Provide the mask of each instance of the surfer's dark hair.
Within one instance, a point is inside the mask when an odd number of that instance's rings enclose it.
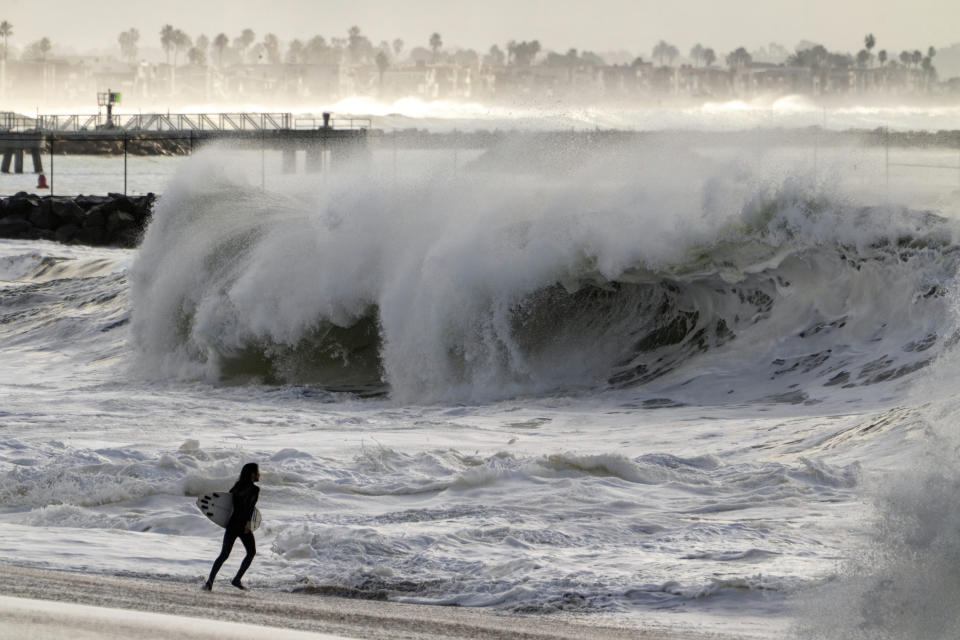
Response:
[[[259,472],[259,466],[255,463],[248,463],[243,466],[240,475],[239,482],[243,483],[252,482],[252,475]]]

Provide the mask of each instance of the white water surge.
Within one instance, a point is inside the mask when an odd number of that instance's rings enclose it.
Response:
[[[0,242],[0,335],[4,365],[0,371],[0,559],[11,562],[200,580],[216,553],[218,531],[192,506],[192,495],[229,487],[243,462],[262,465],[260,552],[248,576],[251,586],[431,603],[488,606],[524,613],[568,612],[641,624],[652,617],[704,630],[781,635],[833,576],[874,585],[874,568],[849,563],[876,546],[875,525],[935,498],[944,485],[915,494],[895,474],[923,460],[934,432],[953,418],[949,389],[932,383],[950,373],[956,331],[957,211],[859,200],[839,173],[829,182],[757,153],[615,147],[601,149],[543,149],[538,161],[507,165],[496,153],[452,175],[433,166],[408,165],[400,179],[381,179],[357,167],[279,195],[238,179],[249,172],[215,149],[196,155],[168,185],[139,252]],[[831,610],[833,625],[805,632],[826,636],[858,618],[859,601]],[[881,512],[863,499],[893,484]],[[893,548],[892,558],[916,547],[907,536]],[[950,502],[939,499],[935,511],[952,523]],[[903,585],[920,578],[903,567]]]

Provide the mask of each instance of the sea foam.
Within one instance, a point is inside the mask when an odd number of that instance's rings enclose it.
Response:
[[[930,347],[941,343],[950,323],[940,292],[956,271],[952,224],[933,215],[892,207],[854,207],[836,192],[746,158],[718,162],[691,151],[603,145],[584,149],[548,148],[541,158],[525,150],[532,165],[502,166],[483,161],[454,178],[425,166],[399,183],[374,178],[364,167],[346,167],[298,193],[277,196],[236,181],[223,166],[223,153],[212,149],[192,159],[162,199],[131,273],[134,342],[140,368],[154,376],[319,384],[333,388],[383,389],[402,400],[485,399],[657,382],[676,396],[693,360],[718,372],[730,381],[698,391],[716,399],[732,390],[738,398],[796,402],[817,400],[808,393],[791,392],[799,374],[841,388],[899,379],[928,364]],[[743,398],[745,363],[786,384],[768,384],[766,395]],[[871,359],[857,344],[880,341]]]

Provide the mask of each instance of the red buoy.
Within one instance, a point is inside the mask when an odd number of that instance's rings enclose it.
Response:
[[[38,179],[38,183],[36,189],[47,189],[49,188],[44,174],[40,173]]]

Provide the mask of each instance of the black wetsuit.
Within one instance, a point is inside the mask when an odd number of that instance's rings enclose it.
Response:
[[[256,553],[255,540],[252,531],[245,531],[247,524],[252,520],[253,512],[259,496],[259,488],[252,481],[242,482],[238,481],[230,491],[233,496],[233,512],[227,524],[221,552],[213,565],[207,584],[211,586],[222,565],[229,556],[237,538],[241,540],[246,550],[246,554],[237,573],[232,582],[238,584],[249,567]]]

